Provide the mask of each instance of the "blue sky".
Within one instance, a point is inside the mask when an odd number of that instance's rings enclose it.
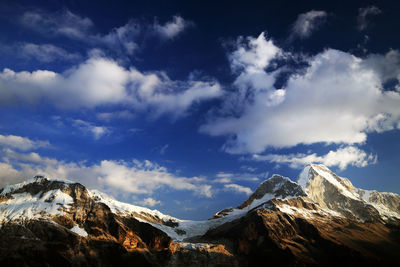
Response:
[[[189,219],[206,219],[219,210],[240,204],[263,180],[276,173],[295,179],[306,163],[323,163],[342,176],[350,178],[354,185],[361,188],[400,193],[399,171],[400,161],[400,39],[398,35],[400,6],[390,1],[353,1],[345,3],[310,1],[299,6],[290,1],[213,2],[161,1],[132,2],[114,1],[52,1],[0,1],[0,186],[22,181],[38,173],[81,182],[91,188],[107,192],[122,201],[154,208],[177,217]]]

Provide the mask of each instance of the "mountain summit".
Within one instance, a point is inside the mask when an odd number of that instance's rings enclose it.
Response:
[[[330,209],[336,211],[349,218],[365,221],[384,220],[384,221],[400,219],[400,199],[399,195],[392,193],[380,193],[376,191],[359,189],[354,187],[348,179],[340,177],[323,165],[310,164],[303,169],[298,178],[297,182],[304,190],[312,201],[319,204],[320,207]]]
[[[25,182],[0,189],[0,265],[5,266],[55,265],[60,266],[122,266],[136,264],[144,266],[264,266],[266,261],[273,265],[330,265],[389,264],[397,261],[400,247],[400,196],[392,193],[383,193],[355,188],[348,179],[337,176],[325,166],[310,164],[303,169],[296,182],[286,177],[275,175],[260,184],[251,196],[236,208],[231,208],[218,212],[212,219],[204,221],[181,220],[149,209],[120,202],[100,192],[88,189],[81,184],[65,180],[50,179],[43,176],[37,176]]]

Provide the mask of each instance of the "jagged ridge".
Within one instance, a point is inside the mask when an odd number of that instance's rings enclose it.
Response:
[[[100,192],[88,190],[82,185],[74,182],[37,177],[21,184],[6,187],[0,191],[0,264],[10,265],[7,254],[29,259],[34,262],[17,265],[34,265],[38,263],[24,252],[35,251],[32,255],[58,255],[58,260],[45,256],[42,260],[53,265],[62,261],[65,266],[82,261],[79,265],[88,265],[92,260],[94,265],[114,265],[98,253],[108,254],[117,249],[113,257],[130,259],[125,265],[133,261],[143,265],[189,265],[194,264],[230,266],[264,264],[266,256],[273,264],[280,264],[277,254],[286,257],[287,263],[300,262],[307,264],[344,264],[336,258],[335,253],[343,254],[350,265],[360,262],[391,262],[400,246],[399,196],[392,193],[382,193],[355,188],[348,179],[337,176],[324,166],[311,164],[302,171],[296,183],[277,174],[263,182],[248,199],[235,209],[227,209],[216,214],[212,220],[202,221],[180,220],[156,211],[120,202]],[[59,247],[49,246],[50,242],[56,242]],[[25,247],[30,244],[42,244],[39,246]],[[387,255],[387,259],[382,259],[382,255]],[[388,246],[394,249],[385,250]]]

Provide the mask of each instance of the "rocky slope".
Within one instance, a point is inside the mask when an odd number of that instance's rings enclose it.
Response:
[[[324,166],[311,164],[304,168],[296,183],[285,177],[275,175],[263,182],[247,200],[236,208],[227,209],[217,213],[212,219],[204,221],[194,221],[180,220],[153,210],[119,202],[99,192],[87,190],[83,185],[74,182],[37,177],[23,183],[0,189],[0,266],[125,266],[129,265],[150,266],[255,266],[276,265],[281,266],[304,265],[388,265],[400,261],[400,196],[392,193],[382,193],[355,188],[348,179],[339,177]]]

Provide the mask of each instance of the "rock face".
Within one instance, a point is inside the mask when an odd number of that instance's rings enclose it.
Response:
[[[119,202],[99,192],[89,190],[79,183],[38,177],[23,183],[0,189],[0,266],[190,266],[292,266],[296,265],[351,266],[367,265],[372,266],[398,264],[400,247],[400,197],[392,193],[382,193],[355,188],[348,179],[337,176],[324,166],[311,164],[304,168],[296,183],[278,174],[263,182],[247,200],[236,208],[226,209],[217,213],[210,221],[183,221],[156,211]]]

